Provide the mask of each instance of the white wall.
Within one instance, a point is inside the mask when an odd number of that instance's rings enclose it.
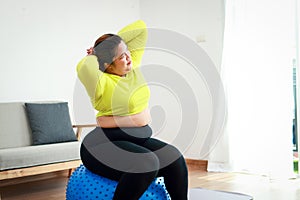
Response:
[[[211,139],[212,135],[209,131],[212,125],[213,112],[212,97],[207,84],[204,72],[201,77],[201,70],[210,66],[205,66],[205,61],[199,63],[195,66],[191,66],[188,60],[183,60],[189,56],[183,54],[198,54],[191,49],[180,55],[176,54],[160,49],[150,49],[146,50],[144,58],[144,65],[148,66],[155,65],[161,65],[167,67],[170,72],[176,71],[182,79],[181,81],[189,86],[185,87],[176,80],[171,83],[161,84],[153,84],[152,91],[152,98],[150,102],[150,107],[156,108],[160,106],[160,112],[154,113],[155,123],[151,126],[159,131],[158,137],[174,144],[179,147],[184,153],[186,157],[198,159],[207,159],[207,156],[214,146],[219,137]],[[170,30],[189,39],[200,46],[211,60],[215,68],[217,73],[221,66],[224,22],[224,0],[150,0],[152,1],[140,0],[140,14],[142,19],[146,21],[149,28],[164,30]],[[192,89],[194,96],[187,92],[185,93],[191,97],[189,103],[183,98],[178,96],[174,90],[179,87],[181,91]],[[184,111],[191,107],[197,108],[198,115],[196,116],[189,111],[191,115],[188,122],[186,122],[182,119]],[[187,43],[174,39],[174,46],[182,47],[186,47]],[[196,132],[188,125],[186,128],[184,124],[189,123],[191,127],[193,121],[198,124]],[[163,47],[168,38],[158,38],[156,38]],[[159,71],[156,71],[153,76],[160,76]],[[165,73],[165,79],[169,80],[168,73]],[[194,68],[198,68],[198,73]],[[221,136],[222,132],[217,133]],[[187,143],[185,140],[191,140]],[[195,104],[192,100],[196,100]],[[202,56],[200,51],[199,56]]]
[[[74,1],[68,0],[0,0],[0,7],[0,45],[0,73],[0,102],[17,101],[62,100],[69,102],[72,118],[75,123],[94,123],[93,111],[84,90],[76,77],[75,67],[78,61],[85,55],[85,51],[99,35],[108,32],[115,32],[125,25],[139,18],[145,20],[149,27],[163,28],[178,32],[194,40],[206,40],[199,44],[207,53],[217,68],[220,68],[221,60],[224,15],[223,10],[223,0],[113,0],[109,1],[99,0],[78,0]],[[206,134],[211,117],[210,98],[204,82],[200,81],[192,90],[198,94],[201,113],[200,119],[203,126],[199,127],[199,136]],[[201,137],[197,137],[194,144],[185,153],[187,157],[199,158],[199,148],[201,148]],[[151,61],[150,50],[145,54],[144,63]],[[190,74],[184,74],[185,79],[198,79]],[[180,59],[174,68],[180,69]]]
[[[139,4],[138,0],[113,0],[109,1],[99,0],[51,0],[1,0],[0,3],[0,51],[1,55],[0,60],[0,78],[1,82],[0,87],[0,102],[17,101],[58,100],[68,101],[72,110],[74,88],[76,83],[76,73],[75,68],[77,63],[86,53],[86,49],[91,46],[96,38],[106,32],[115,32],[121,27],[139,18]]]
[[[206,41],[198,43],[209,55],[217,67],[219,68],[221,64],[223,38],[224,20],[224,0],[153,0],[149,1],[145,0],[140,0],[140,12],[141,18],[147,21],[148,26],[151,27],[169,29],[185,35],[195,41],[203,39]]]

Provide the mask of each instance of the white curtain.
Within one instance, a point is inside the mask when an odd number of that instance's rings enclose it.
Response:
[[[225,0],[225,24],[223,57],[221,73],[225,85],[228,104],[228,118],[225,133],[214,151],[210,153],[208,171],[214,171],[235,170],[268,175],[273,178],[294,176],[293,167],[292,132],[293,108],[293,96],[292,61],[295,57],[294,0]]]

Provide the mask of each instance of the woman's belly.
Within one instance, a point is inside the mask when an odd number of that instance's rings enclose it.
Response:
[[[97,117],[97,125],[103,128],[107,128],[126,127],[141,127],[146,125],[150,123],[151,119],[150,113],[148,109],[145,109],[145,110],[139,113],[127,116],[101,116]]]

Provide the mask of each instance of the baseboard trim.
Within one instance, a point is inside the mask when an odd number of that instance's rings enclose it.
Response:
[[[207,171],[208,161],[206,160],[202,160],[194,159],[186,158],[185,160],[187,165],[189,169],[196,170],[198,170]]]

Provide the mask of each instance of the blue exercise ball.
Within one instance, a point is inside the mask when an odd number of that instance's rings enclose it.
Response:
[[[66,200],[112,200],[117,184],[117,182],[98,175],[91,172],[82,165],[80,165],[71,175],[67,184],[66,193]],[[167,191],[165,186],[163,177],[157,177],[151,184],[139,200],[169,200],[171,199]]]

